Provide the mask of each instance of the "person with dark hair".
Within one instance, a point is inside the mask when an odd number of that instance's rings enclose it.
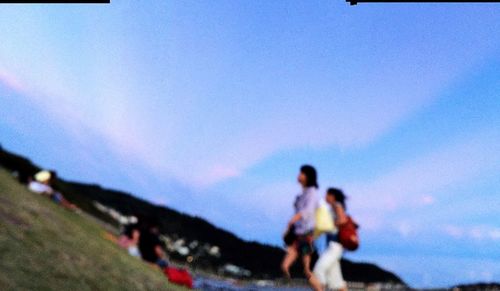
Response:
[[[315,212],[318,205],[318,201],[316,192],[318,187],[317,178],[317,174],[315,168],[309,165],[302,165],[297,179],[302,188],[302,192],[296,197],[294,205],[295,213],[288,224],[285,236],[289,236],[290,231],[295,231],[294,241],[287,247],[287,251],[281,266],[282,270],[286,277],[290,278],[289,268],[295,262],[297,258],[301,257],[306,278],[314,290],[323,290],[321,284],[312,272],[310,267],[312,254],[314,250],[313,243],[313,233],[315,225]]]
[[[159,236],[159,229],[157,224],[148,219],[144,219],[141,224],[140,230],[139,241],[138,245],[139,249],[142,259],[148,262],[158,265],[162,270],[169,265],[166,259],[166,255],[163,249],[164,245]]]
[[[334,232],[327,234],[327,248],[321,255],[314,268],[314,273],[323,286],[325,286],[330,289],[339,290],[347,290],[347,285],[343,278],[341,270],[340,261],[343,249],[341,244],[339,242],[337,233],[339,232],[335,228]],[[325,199],[333,211],[334,225],[337,227],[347,221],[347,216],[345,212],[346,208],[346,202],[345,204],[346,197],[342,191],[342,190],[335,188],[328,188]]]

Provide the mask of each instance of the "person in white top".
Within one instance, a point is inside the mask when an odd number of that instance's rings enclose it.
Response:
[[[39,171],[34,177],[34,179],[30,178],[28,178],[28,189],[33,192],[36,193],[48,196],[52,195],[54,192],[53,188],[50,185],[51,176],[52,176],[49,171]]]
[[[44,170],[37,173],[34,177],[34,179],[29,178],[28,189],[33,192],[47,196],[56,203],[68,209],[73,210],[79,209],[73,204],[66,199],[60,192],[56,191],[52,188],[52,184],[56,178],[56,172]]]
[[[287,278],[290,278],[289,269],[294,262],[301,256],[304,269],[304,273],[309,283],[314,290],[323,290],[320,283],[311,270],[311,256],[314,250],[313,245],[313,233],[315,225],[315,213],[319,203],[316,192],[318,187],[316,170],[311,165],[305,165],[301,167],[298,177],[298,181],[302,187],[302,192],[296,197],[294,205],[295,213],[289,222],[286,230],[284,238],[288,236],[290,232],[294,231],[294,241],[287,246],[287,251],[281,266],[283,272]]]
[[[314,268],[314,273],[323,286],[325,286],[329,289],[347,291],[347,285],[343,278],[340,264],[340,260],[342,256],[343,247],[338,240],[338,232],[336,229],[334,232],[327,234],[327,248],[321,255]],[[340,189],[332,188],[328,188],[325,199],[332,209],[333,210],[335,227],[337,227],[347,221],[347,217],[345,213],[345,195]]]

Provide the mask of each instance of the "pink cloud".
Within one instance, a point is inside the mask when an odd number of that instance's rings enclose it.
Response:
[[[421,204],[424,205],[431,205],[435,203],[436,201],[435,197],[431,195],[423,195],[421,198]]]
[[[451,225],[447,225],[443,227],[443,231],[446,232],[444,233],[455,238],[462,238],[465,232],[463,228],[457,226]]]
[[[7,87],[19,93],[25,93],[29,90],[27,88],[17,77],[10,73],[4,70],[0,70],[0,83],[1,83]]]
[[[231,166],[228,166],[219,164],[215,164],[215,165],[209,167],[207,171],[205,176],[201,177],[198,180],[197,184],[203,186],[201,187],[209,185],[214,181],[221,181],[230,178],[238,177],[241,173],[235,168]]]

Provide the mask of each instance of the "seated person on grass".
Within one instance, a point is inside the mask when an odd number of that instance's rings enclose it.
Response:
[[[163,249],[164,245],[159,236],[159,229],[156,223],[155,223],[150,220],[144,220],[140,219],[142,226],[140,229],[139,244],[139,249],[142,259],[148,262],[158,265],[162,270],[169,265],[166,259],[166,255]]]
[[[140,233],[139,228],[137,223],[130,223],[125,226],[123,231],[118,240],[119,245],[127,250],[129,254],[135,257],[140,257],[141,255],[139,251],[138,246],[140,235]]]
[[[52,171],[51,172],[44,170],[37,173],[34,177],[34,179],[29,178],[28,189],[33,192],[47,196],[53,200],[56,203],[68,209],[74,210],[78,208],[63,197],[64,196],[59,192],[54,190],[52,186],[56,178],[56,173]]]

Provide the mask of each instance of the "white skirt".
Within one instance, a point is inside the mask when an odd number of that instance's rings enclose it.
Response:
[[[343,278],[341,270],[340,261],[342,254],[343,248],[339,243],[335,242],[330,242],[328,248],[322,253],[315,266],[313,271],[315,275],[321,283],[329,289],[340,289],[346,287],[346,283]]]

